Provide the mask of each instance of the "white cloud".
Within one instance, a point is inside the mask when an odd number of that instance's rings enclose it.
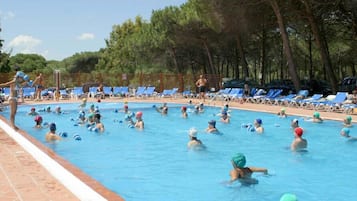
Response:
[[[15,17],[15,15],[12,11],[4,12],[0,11],[0,18],[4,20],[6,20],[11,19]]]
[[[95,38],[95,35],[91,33],[82,33],[81,35],[76,38],[79,40],[91,40]]]
[[[15,52],[28,54],[30,53],[34,53],[39,54],[37,50],[36,52],[36,47],[42,43],[42,41],[31,36],[27,35],[18,35],[20,36],[16,36],[13,40],[12,39],[8,45],[8,47],[15,50]]]

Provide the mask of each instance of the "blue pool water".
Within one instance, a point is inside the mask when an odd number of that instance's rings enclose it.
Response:
[[[308,141],[308,152],[302,153],[293,153],[288,148],[293,138],[290,122],[295,116],[282,119],[273,114],[238,110],[233,109],[231,113],[231,124],[223,124],[219,122],[219,117],[213,115],[219,112],[220,108],[206,107],[205,113],[197,115],[189,113],[189,119],[181,119],[180,105],[169,104],[169,112],[168,116],[162,116],[152,108],[152,104],[129,103],[129,109],[134,112],[143,111],[143,117],[145,124],[145,128],[142,132],[117,121],[124,119],[124,113],[115,113],[114,111],[123,107],[123,103],[94,103],[99,107],[106,130],[102,135],[89,131],[83,126],[74,126],[72,119],[78,116],[78,104],[62,104],[61,107],[65,114],[59,115],[41,112],[44,122],[56,122],[58,132],[67,132],[70,136],[59,143],[51,144],[45,142],[44,136],[48,129],[37,130],[33,128],[35,123],[32,116],[26,115],[32,106],[20,106],[16,119],[17,125],[107,187],[120,195],[128,201],[160,201],[167,200],[184,201],[188,200],[195,201],[255,201],[259,200],[270,201],[278,201],[281,195],[287,192],[296,194],[300,200],[308,201],[339,200],[354,200],[357,196],[357,153],[356,149],[357,143],[347,141],[338,135],[342,127],[341,122],[327,120],[322,124],[314,124],[310,122],[305,122],[299,116],[300,124],[305,130],[304,136]],[[267,167],[271,175],[267,176],[257,173],[252,176],[259,180],[259,184],[251,186],[242,186],[237,183],[232,185],[225,184],[229,179],[229,172],[232,168],[230,159],[237,151],[245,154],[247,158],[247,166]],[[193,151],[187,149],[188,136],[187,132],[192,126],[200,130],[198,137],[208,148],[203,151]],[[261,136],[241,128],[241,124],[251,122],[256,118],[261,118],[266,132]],[[203,133],[209,119],[217,119],[217,127],[224,135],[216,135]],[[72,136],[78,134],[82,137],[82,141],[75,141]],[[351,128],[351,135],[357,136],[356,128]],[[37,105],[36,110],[43,109],[47,105]],[[8,109],[1,114],[8,118]],[[57,105],[51,105],[53,109]]]

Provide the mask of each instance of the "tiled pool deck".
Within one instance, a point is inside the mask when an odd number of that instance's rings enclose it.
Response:
[[[43,201],[70,201],[81,200],[68,189],[59,181],[31,155],[4,131],[0,127],[0,201],[26,201],[30,200]],[[120,196],[107,189],[97,182],[66,161],[22,131],[18,132],[65,168],[101,195],[108,200],[123,200]],[[280,111],[281,106],[273,106],[261,104],[253,104],[247,103],[241,104],[237,102],[231,102],[229,107],[251,110],[276,113]],[[137,99],[133,98],[127,99],[118,99],[110,98],[102,101],[105,102],[123,102],[125,101],[132,102],[136,101],[141,102],[147,101],[154,102],[164,102],[187,103],[189,99],[173,99],[169,98],[155,99]],[[306,110],[299,108],[293,108],[287,107],[286,111],[288,115],[311,116],[313,112],[312,110]],[[320,112],[322,118],[327,119],[341,120],[345,118],[347,114],[339,113]],[[206,105],[217,106],[222,106],[224,102],[206,100]],[[24,104],[33,104],[52,103],[50,102],[36,102],[28,101]],[[8,121],[0,115],[1,120]],[[66,99],[60,102],[68,102]],[[192,99],[194,102],[199,100]]]

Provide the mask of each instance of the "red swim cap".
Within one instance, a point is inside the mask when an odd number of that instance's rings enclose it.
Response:
[[[136,117],[140,117],[141,118],[143,114],[143,113],[139,111],[139,112],[136,113]]]
[[[40,116],[36,116],[34,119],[35,123],[36,122],[42,121],[42,117]]]
[[[124,105],[124,108],[127,109],[128,109],[128,105]]]
[[[294,131],[300,138],[303,134],[303,129],[300,127],[298,127],[294,129]]]
[[[181,109],[185,111],[187,110],[187,107],[186,106],[182,106],[182,108]]]

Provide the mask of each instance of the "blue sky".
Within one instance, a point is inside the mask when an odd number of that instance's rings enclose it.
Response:
[[[188,0],[73,0],[69,1],[65,0],[36,0],[32,1],[28,0],[0,0],[0,26],[3,30],[0,33],[0,38],[5,40],[3,51],[10,52],[12,56],[18,53],[34,53],[39,54],[50,60],[61,60],[78,52],[91,51],[96,51],[106,46],[104,40],[108,39],[113,25],[120,24],[129,19],[133,19],[140,14],[144,19],[149,20],[153,10],[161,9],[167,6],[174,5],[179,6]]]

